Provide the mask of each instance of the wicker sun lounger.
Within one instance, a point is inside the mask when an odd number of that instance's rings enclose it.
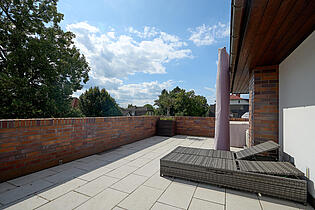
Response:
[[[287,162],[257,161],[240,160],[236,158],[233,152],[182,147],[178,147],[160,160],[160,172],[161,176],[168,176],[175,177],[222,186],[242,190],[258,193],[295,201],[300,202],[305,204],[307,196],[307,186],[306,181],[301,178],[305,175],[293,166],[293,165]]]
[[[272,141],[270,141],[263,143],[237,152],[225,151],[216,150],[210,149],[203,149],[186,147],[182,147],[180,146],[175,149],[174,152],[186,154],[191,154],[202,155],[210,157],[229,159],[249,160],[254,159],[259,155],[270,151],[275,151],[275,153],[278,153],[278,149],[281,147],[278,144]],[[261,160],[265,157],[261,156],[260,158]],[[270,158],[265,158],[268,159]]]

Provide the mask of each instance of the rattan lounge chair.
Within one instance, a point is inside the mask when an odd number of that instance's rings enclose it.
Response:
[[[168,176],[181,178],[194,181],[207,183],[225,187],[248,191],[300,202],[306,204],[307,192],[307,183],[303,178],[304,174],[296,168],[290,163],[286,162],[262,161],[250,161],[244,159],[262,152],[273,150],[277,145],[272,146],[269,143],[264,145],[265,150],[260,145],[260,151],[255,147],[251,149],[234,153],[234,152],[205,149],[182,147],[178,147],[160,160],[160,172],[161,176]]]
[[[261,160],[267,160],[271,159],[267,156],[261,156],[261,154],[268,152],[273,151],[274,154],[278,154],[278,151],[280,147],[278,144],[272,141],[270,141],[263,143],[237,152],[225,151],[216,150],[210,149],[202,149],[198,148],[182,147],[180,146],[175,149],[174,152],[186,154],[193,154],[211,157],[217,158],[245,160],[254,160],[258,159]]]

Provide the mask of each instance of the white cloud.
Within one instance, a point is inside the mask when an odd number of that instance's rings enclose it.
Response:
[[[96,27],[90,25],[85,21],[86,22],[81,22],[74,24],[68,25],[67,27],[69,26],[72,30],[76,30],[77,32],[80,31],[89,31],[87,32],[94,33],[99,32],[99,29]],[[67,29],[69,30],[68,27]]]
[[[216,89],[215,88],[205,87],[205,89],[213,93],[215,93]]]
[[[107,32],[107,36],[111,38],[111,39],[115,39],[115,32],[113,31],[109,31],[111,32]]]
[[[165,64],[174,60],[176,61],[186,58],[192,58],[192,53],[190,49],[184,48],[188,45],[178,37],[159,30],[154,27],[144,27],[143,31],[139,31],[131,27],[128,29],[127,34],[118,34],[113,27],[107,31],[103,32],[97,27],[90,25],[86,22],[79,22],[79,23],[67,25],[67,30],[71,31],[76,34],[75,44],[85,56],[90,65],[91,69],[89,73],[90,80],[84,87],[98,86],[107,90],[117,101],[120,105],[125,106],[131,103],[138,105],[143,105],[147,103],[153,103],[162,90],[172,86],[173,81],[160,82],[154,81],[135,84],[124,84],[124,80],[129,76],[139,72],[149,74],[161,74],[166,73]],[[84,89],[73,94],[74,96],[78,96],[87,89]]]
[[[79,98],[79,96],[87,90],[86,88],[82,88],[81,90],[78,90],[72,94],[72,97],[76,97]]]
[[[215,43],[221,39],[229,36],[230,34],[230,26],[227,24],[222,24],[221,22],[217,22],[219,23],[211,26],[209,26],[204,24],[195,28],[196,29],[188,29],[191,33],[189,40],[193,41],[193,43],[197,46],[211,45]]]
[[[208,87],[204,87],[208,92],[209,93],[206,97],[208,102],[208,104],[214,104],[216,99],[216,85],[214,85],[214,88]]]
[[[135,34],[136,35],[141,38],[150,38],[155,36],[159,34],[159,32],[155,29],[157,28],[153,27],[145,26],[143,32],[141,32],[137,30],[132,27],[129,27],[128,29],[129,33]]]
[[[127,107],[127,105],[131,103],[135,105],[141,106],[146,104],[148,103],[153,105],[155,99],[156,100],[157,99],[163,89],[169,89],[174,85],[174,81],[170,80],[168,80],[168,81],[160,83],[156,81],[139,83],[137,84],[126,84],[119,87],[115,90],[111,90],[109,91],[111,95],[112,96],[113,96],[122,107]]]
[[[75,43],[76,45],[86,57],[91,67],[91,72],[95,77],[96,80],[100,75],[107,78],[125,78],[129,75],[139,72],[151,74],[159,74],[166,73],[165,64],[173,60],[177,60],[185,58],[191,58],[192,54],[191,50],[183,47],[187,45],[185,42],[183,42],[176,36],[159,31],[153,27],[145,27],[142,33],[130,27],[129,30],[130,34],[126,35],[116,35],[115,31],[112,30],[106,33],[101,33],[99,29],[90,25],[86,21],[74,24],[67,25],[67,30],[69,30],[76,34]],[[144,38],[139,41],[133,38],[134,35]]]

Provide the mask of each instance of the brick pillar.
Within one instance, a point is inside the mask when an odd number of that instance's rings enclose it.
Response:
[[[264,66],[253,69],[250,76],[249,89],[249,131],[250,145],[254,145],[265,142],[269,140],[272,140],[278,143],[278,129],[279,125],[278,121],[279,99],[279,75],[278,66]]]

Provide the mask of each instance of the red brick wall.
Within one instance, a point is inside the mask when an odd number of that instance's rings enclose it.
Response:
[[[183,116],[185,117],[175,117],[176,125],[176,134],[181,135],[201,136],[210,137],[214,137],[215,123],[215,118],[213,117],[187,117]]]
[[[63,163],[93,154],[155,135],[158,117],[150,116],[143,117],[108,117],[88,118],[46,119],[8,120],[0,120],[0,181],[6,180],[40,170],[46,168],[57,165],[60,159]]]
[[[257,68],[252,71],[251,78],[249,86],[249,102],[250,106],[249,107],[250,141],[252,145],[254,145],[265,142],[265,141],[272,140],[278,143],[278,121],[279,99],[279,75],[278,66],[266,66]]]
[[[215,118],[213,117],[197,117],[177,116],[179,117],[175,117],[176,125],[176,134],[179,135],[202,136],[207,137],[214,137],[215,131]],[[240,118],[230,118],[230,121],[248,121],[248,119]]]

